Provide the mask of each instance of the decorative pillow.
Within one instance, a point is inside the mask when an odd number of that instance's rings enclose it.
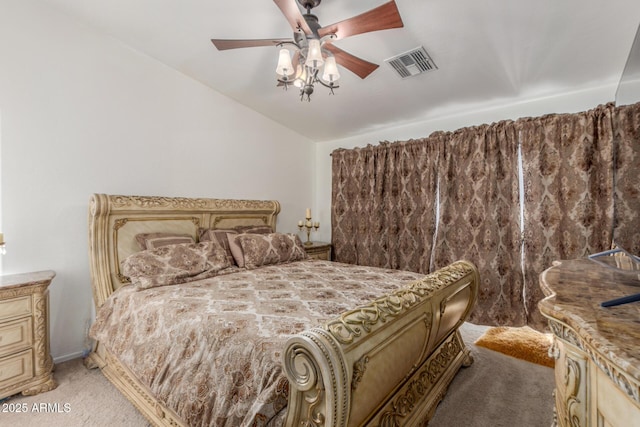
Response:
[[[228,242],[229,249],[236,265],[241,268],[245,267],[245,263],[242,248],[236,238],[239,234],[235,232],[227,233],[226,235]]]
[[[234,230],[214,229],[209,229],[201,228],[198,230],[199,238],[200,242],[212,241],[217,243],[224,248],[230,265],[234,265],[235,261],[229,245],[229,241],[227,237],[228,232],[234,234],[238,233]]]
[[[242,250],[245,268],[255,268],[264,265],[283,263],[305,259],[308,257],[305,251],[302,243],[299,237],[295,234],[269,233],[271,234],[238,234],[233,240],[238,243]]]
[[[121,262],[122,273],[131,278],[133,285],[141,289],[145,289],[153,287],[183,283],[216,275],[218,271],[231,266],[227,258],[225,249],[214,242],[202,242],[200,243],[168,245],[155,249],[138,252],[131,255]]]
[[[244,261],[242,255],[241,248],[237,245],[232,249],[232,245],[234,245],[233,238],[228,237],[229,234],[234,235],[242,233],[264,234],[268,234],[273,232],[272,228],[267,225],[245,225],[243,226],[238,226],[231,229],[213,229],[199,228],[198,233],[200,242],[205,241],[214,241],[220,244],[227,252],[227,256],[231,265],[236,264],[242,268],[244,265]],[[237,252],[235,257],[233,251]]]
[[[141,250],[155,249],[163,246],[186,243],[196,243],[193,237],[187,234],[167,233],[142,233],[136,235],[135,238]]]

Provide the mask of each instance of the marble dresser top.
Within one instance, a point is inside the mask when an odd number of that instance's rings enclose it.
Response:
[[[640,381],[640,301],[606,308],[599,306],[602,302],[634,294],[640,293],[640,272],[622,271],[606,267],[588,259],[557,262],[540,276],[540,286],[547,297],[539,303],[539,308],[546,317],[557,320],[569,326],[588,347],[584,349],[595,359],[602,357],[636,381]],[[603,262],[615,262],[613,257],[606,257]]]
[[[50,282],[56,275],[54,271],[48,270],[43,271],[6,275],[0,275],[0,290],[15,288],[23,286]]]

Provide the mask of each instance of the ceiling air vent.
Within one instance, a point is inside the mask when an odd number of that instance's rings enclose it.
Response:
[[[403,79],[437,69],[437,67],[431,58],[423,47],[420,47],[385,60]]]

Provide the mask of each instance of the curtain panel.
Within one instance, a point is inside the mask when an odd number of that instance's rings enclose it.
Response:
[[[636,255],[640,255],[640,103],[616,108],[613,112],[614,132],[615,191],[614,196],[614,225],[613,238],[615,243]]]
[[[524,213],[525,227],[524,246],[525,284],[524,289],[528,324],[539,329],[545,326],[546,322],[537,308],[537,303],[544,297],[539,285],[539,274],[551,265],[554,260],[579,258],[611,248],[613,225],[613,131],[612,114],[613,106],[607,105],[586,112],[574,114],[555,114],[533,119],[521,119],[518,123],[521,132],[524,186]]]
[[[436,221],[438,140],[422,139],[393,144],[385,143],[351,150],[337,150],[332,153],[332,238],[335,261],[426,273],[430,271],[431,254]]]
[[[523,325],[525,321],[522,292],[523,280],[520,259],[521,234],[520,221],[518,163],[518,134],[513,122],[506,121],[490,125],[462,129],[452,133],[439,134],[445,138],[440,154],[439,183],[440,204],[435,252],[435,268],[441,268],[459,259],[471,260],[478,268],[481,280],[477,302],[469,320],[478,324]]]

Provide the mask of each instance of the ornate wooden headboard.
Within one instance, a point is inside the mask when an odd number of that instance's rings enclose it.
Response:
[[[271,200],[248,200],[193,198],[130,196],[94,194],[90,197],[89,210],[89,260],[95,307],[99,308],[114,291],[128,282],[127,278],[120,273],[120,262],[129,255],[140,250],[135,240],[135,236],[140,233],[157,232],[166,232],[188,234],[197,239],[198,228],[230,228],[241,225],[270,225],[275,231],[277,215],[281,211],[279,202]]]

